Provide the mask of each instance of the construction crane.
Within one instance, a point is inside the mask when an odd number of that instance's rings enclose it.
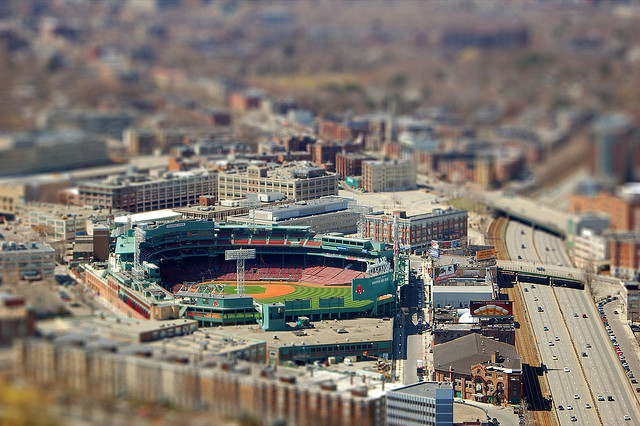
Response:
[[[390,369],[390,365],[386,359],[376,356],[372,355],[368,355],[367,351],[363,351],[363,357],[367,358],[371,358],[377,360],[377,363],[378,373],[383,374],[384,374],[385,378],[390,378],[390,374],[389,373]]]

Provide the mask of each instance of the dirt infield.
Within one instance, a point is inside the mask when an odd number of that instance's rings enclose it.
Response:
[[[245,283],[246,286],[257,286],[261,287],[265,289],[265,293],[255,294],[250,295],[255,299],[261,299],[277,297],[285,296],[294,292],[296,287],[290,285],[278,283],[271,283],[267,284],[263,283],[258,285],[255,284]],[[229,284],[228,287],[236,287],[236,284]]]
[[[244,286],[259,286],[269,288],[265,286],[275,286],[273,285],[288,286],[293,285],[320,288],[350,288],[352,285],[331,285],[331,286],[320,284],[315,284],[299,282],[289,282],[285,284],[281,281],[246,281]],[[223,281],[217,281],[216,280],[203,282],[202,284],[210,284],[223,283],[233,287],[236,285],[235,282]]]

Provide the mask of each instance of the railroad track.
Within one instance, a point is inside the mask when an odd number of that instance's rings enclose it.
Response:
[[[555,417],[552,412],[544,409],[548,404],[543,395],[549,395],[547,384],[542,375],[537,374],[541,365],[537,349],[534,343],[534,335],[530,327],[530,323],[526,315],[525,306],[518,288],[514,286],[503,288],[512,302],[514,319],[520,326],[515,335],[516,348],[521,357],[522,364],[528,364],[528,368],[523,368],[523,379],[525,383],[530,406],[536,409],[529,411],[535,425],[556,426]],[[496,248],[497,258],[503,260],[511,260],[505,242],[505,232],[508,222],[507,218],[499,217],[490,224],[488,231],[488,242]]]

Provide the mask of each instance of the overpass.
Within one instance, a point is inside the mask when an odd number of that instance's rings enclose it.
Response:
[[[547,284],[553,286],[561,286],[579,288],[583,288],[586,277],[583,270],[569,267],[543,266],[538,265],[527,262],[519,262],[500,260],[497,263],[497,267],[501,274],[514,276],[515,280],[523,282],[532,282],[542,284]]]
[[[543,230],[547,231],[560,237],[566,237],[568,229],[569,214],[558,210],[552,207],[541,204],[537,201],[515,195],[505,194],[500,191],[477,192],[475,199],[489,207],[503,214],[509,218],[515,219]]]

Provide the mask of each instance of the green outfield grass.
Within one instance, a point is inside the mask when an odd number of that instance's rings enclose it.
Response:
[[[344,307],[349,308],[366,306],[372,302],[366,300],[360,301],[353,301],[351,289],[350,287],[313,287],[291,284],[296,289],[289,295],[270,298],[257,299],[262,303],[284,302],[284,300],[303,299],[310,299],[311,303],[312,309],[319,309],[319,298],[338,297],[344,297]]]
[[[291,293],[283,296],[255,299],[261,303],[285,302],[285,300],[302,299],[310,299],[311,303],[312,309],[319,309],[319,299],[331,297],[344,297],[344,308],[356,308],[365,306],[371,303],[371,300],[354,301],[352,298],[352,291],[350,287],[311,287],[288,282],[280,284],[293,286],[295,290]],[[265,288],[255,285],[249,284],[245,284],[245,288],[246,294],[261,294],[265,292]],[[235,286],[227,286],[224,290],[224,294],[236,294]],[[209,285],[204,284],[202,290],[206,292]]]

